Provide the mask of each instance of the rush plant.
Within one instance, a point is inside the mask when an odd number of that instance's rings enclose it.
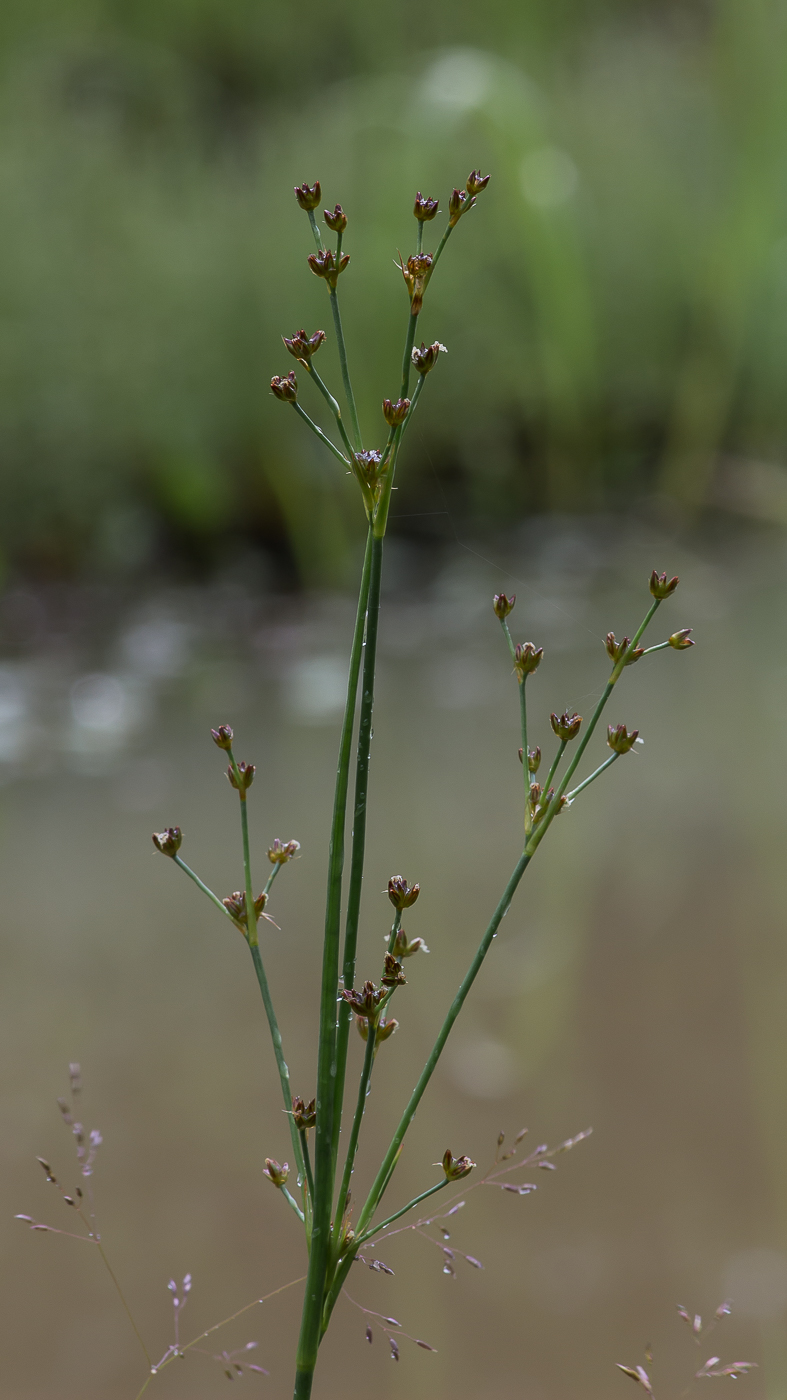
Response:
[[[326,287],[343,390],[342,404],[319,372],[327,333],[298,330],[283,342],[297,366],[271,380],[272,393],[300,418],[357,485],[367,529],[339,750],[329,845],[315,1085],[303,1097],[293,1093],[260,934],[267,928],[274,881],[300,850],[297,840],[275,840],[268,849],[269,875],[260,893],[247,814],[256,767],[236,758],[232,728],[221,724],[211,735],[227,759],[227,777],[238,795],[243,861],[243,888],[222,900],[181,857],[182,832],[175,826],[153,836],[157,849],[187,875],[247,942],[267,1018],[290,1134],[294,1169],[268,1158],[264,1172],[300,1222],[308,1258],[294,1381],[294,1400],[310,1398],[320,1346],[354,1261],[367,1261],[374,1241],[395,1222],[408,1229],[407,1215],[428,1198],[468,1176],[476,1164],[446,1148],[438,1173],[414,1198],[382,1218],[381,1208],[403,1150],[406,1135],[456,1022],[524,874],[556,819],[638,741],[638,731],[618,722],[606,728],[607,753],[584,778],[577,773],[626,668],[659,650],[685,650],[693,644],[687,629],[644,647],[644,633],[679,581],[652,571],[647,612],[631,637],[606,636],[609,675],[589,721],[570,712],[550,715],[556,745],[545,780],[540,783],[542,748],[530,745],[528,693],[544,655],[541,646],[514,640],[509,625],[516,598],[500,593],[493,600],[518,693],[522,773],[523,832],[512,832],[513,869],[448,1009],[426,1062],[403,1107],[388,1148],[365,1195],[351,1197],[351,1182],[376,1057],[397,1027],[392,1004],[425,945],[405,932],[402,918],[418,899],[420,886],[394,874],[387,885],[393,915],[384,956],[374,978],[357,982],[359,921],[364,871],[381,579],[390,505],[403,439],[431,375],[441,364],[445,348],[439,340],[417,343],[417,332],[433,277],[452,234],[486,189],[490,177],[474,171],[448,201],[448,218],[434,253],[424,251],[425,229],[439,216],[438,199],[415,197],[415,253],[398,263],[409,306],[396,396],[384,400],[372,443],[364,437],[353,391],[339,301],[339,283],[350,262],[343,245],[348,220],[340,205],[324,213],[325,227],[335,236],[330,245],[315,216],[322,199],[319,182],[295,188],[297,203],[306,214],[315,246],[307,265]],[[348,1047],[354,1026],[366,1045],[357,1086],[347,1083]],[[332,436],[312,418],[300,400],[307,381],[326,410]],[[501,1181],[501,1137],[494,1168],[482,1180],[524,1195],[533,1185]],[[460,1208],[447,1204],[446,1211],[410,1218],[420,1230]],[[524,1161],[549,1165],[547,1148],[539,1147]],[[177,1339],[154,1370],[185,1351]],[[395,1320],[382,1318],[396,1357]],[[181,1308],[189,1291],[171,1284]]]

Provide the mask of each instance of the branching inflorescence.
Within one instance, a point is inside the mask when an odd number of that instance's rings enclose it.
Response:
[[[508,623],[516,600],[500,592],[492,602],[508,649],[519,694],[524,831],[512,872],[444,1020],[366,1196],[354,1202],[350,1187],[376,1056],[397,1028],[391,1004],[406,984],[410,959],[427,950],[421,937],[410,938],[401,921],[418,899],[420,885],[392,875],[387,892],[394,913],[377,977],[357,984],[356,961],[363,875],[383,549],[400,448],[427,381],[446,349],[439,340],[417,343],[417,332],[433,276],[451,234],[485,189],[490,179],[476,170],[448,201],[448,220],[434,253],[424,251],[424,232],[439,213],[438,200],[418,194],[415,199],[416,251],[398,263],[409,301],[400,382],[384,403],[374,447],[364,440],[353,392],[339,304],[339,283],[351,260],[342,245],[349,220],[339,205],[324,214],[325,227],[336,237],[330,248],[314,214],[321,201],[320,183],[296,187],[296,200],[308,217],[315,246],[307,264],[327,290],[343,392],[343,408],[315,365],[329,337],[324,330],[294,332],[283,344],[298,366],[270,380],[273,394],[299,417],[357,483],[368,527],[351,653],[330,834],[319,1017],[319,1045],[314,1094],[293,1094],[260,939],[261,928],[273,922],[267,910],[275,878],[298,854],[299,842],[276,839],[266,851],[271,870],[261,891],[255,882],[247,812],[255,765],[235,759],[233,729],[223,724],[211,735],[228,760],[227,779],[238,794],[243,862],[243,888],[221,899],[181,858],[182,832],[175,826],[153,835],[156,848],[182,870],[247,942],[263,1001],[289,1126],[294,1168],[268,1157],[263,1171],[304,1227],[308,1266],[296,1363],[295,1400],[310,1397],[319,1347],[355,1260],[379,1272],[391,1272],[374,1254],[377,1241],[406,1228],[429,1238],[441,1248],[445,1273],[452,1273],[456,1252],[448,1247],[445,1220],[463,1205],[451,1196],[443,1212],[406,1219],[423,1201],[469,1176],[476,1164],[446,1149],[437,1180],[381,1221],[377,1217],[403,1149],[404,1140],[453,1027],[524,874],[555,819],[638,742],[638,731],[622,723],[607,726],[607,756],[583,779],[576,772],[626,668],[661,649],[683,650],[693,645],[687,628],[650,647],[641,646],[646,629],[679,582],[654,570],[650,578],[650,607],[632,636],[605,638],[611,671],[589,722],[571,711],[549,717],[556,744],[546,778],[540,783],[542,748],[529,745],[527,695],[545,654],[539,645],[514,640]],[[525,1196],[535,1184],[510,1181],[501,1136],[494,1168],[478,1182]],[[353,1022],[365,1045],[357,1092],[346,1094],[348,1047]],[[333,422],[332,437],[301,404],[301,388],[309,379]],[[368,1329],[382,1325],[396,1359],[401,1325],[368,1309]],[[525,1161],[545,1170],[554,1165],[547,1147],[539,1147]],[[354,738],[355,754],[348,870],[345,855]],[[341,1161],[340,1131],[345,1110],[350,1117]],[[223,1352],[229,1374],[244,1361]],[[165,1361],[180,1352],[177,1334]],[[442,1238],[428,1234],[436,1222]],[[554,1150],[565,1150],[586,1133]]]

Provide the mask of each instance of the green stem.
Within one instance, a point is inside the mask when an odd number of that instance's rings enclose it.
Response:
[[[281,1186],[279,1189],[301,1222],[305,1224],[305,1217],[303,1212],[291,1194],[285,1186]]]
[[[350,1134],[342,1179],[336,1206],[333,1236],[335,1250],[342,1236],[344,1217],[348,1199],[361,1127],[374,1061],[374,1050],[376,1038],[376,1026],[370,1016],[368,1022],[366,1049],[359,1084],[356,1107]]]
[[[423,221],[419,219],[417,222],[417,248],[416,250],[418,256],[423,252],[423,233],[424,235]]]
[[[238,927],[237,923],[219,898],[210,888],[205,885],[192,869],[176,853],[172,858],[174,863],[189,876],[197,886],[230,921],[234,927]]]
[[[298,1134],[292,1115],[292,1097],[288,1067],[283,1055],[282,1039],[275,1012],[268,982],[258,944],[253,944],[250,949],[272,1039],[286,1113],[289,1125],[297,1171],[302,1178],[304,1174],[304,1166]]]
[[[588,777],[574,789],[567,794],[568,799],[572,800],[617,760],[621,755],[615,752]]]
[[[543,789],[544,793],[548,792],[562,757],[567,745],[568,740],[561,740],[559,744],[557,752],[550,769]]]
[[[668,640],[644,649],[643,655],[647,655],[662,649],[669,648],[671,644]]]
[[[329,1261],[331,1211],[333,1196],[333,1143],[334,1087],[336,1068],[336,1007],[338,978],[342,881],[344,861],[346,813],[351,747],[371,574],[373,541],[371,530],[368,535],[351,653],[346,702],[340,743],[329,852],[329,862],[322,969],[315,1141],[313,1229],[296,1364],[295,1398],[305,1400],[310,1395],[319,1342],[325,1280]]]
[[[422,391],[426,376],[419,374],[418,382],[416,385],[407,415],[401,427],[400,442],[407,428],[415,411],[420,395]]]
[[[348,453],[352,455],[354,450],[344,426],[340,406],[310,362],[308,362],[307,367],[310,376],[328,404],[337,424],[339,431]]]
[[[291,404],[297,414],[320,440],[344,466],[349,468],[350,464],[348,460],[344,455],[303,410],[297,401]]]
[[[357,1234],[362,1234],[376,1210],[384,1188],[390,1178],[390,1170],[441,1055],[447,1039],[481,967],[501,922],[507,911],[531,857],[527,850],[520,857],[508,882],[469,968],[449,1009],[440,1031],[400,1121],[358,1221]]]
[[[365,858],[366,825],[375,681],[376,659],[383,550],[383,539],[373,538],[366,619],[360,715],[357,748],[351,858],[343,954],[343,985],[348,990],[354,986],[358,930]],[[334,1173],[337,1158],[352,1011],[348,1004],[342,1000],[339,1007],[337,1041],[332,1157]]]
[[[312,1204],[314,1200],[314,1184],[310,1156],[308,1146],[308,1137],[306,1129],[301,1129],[300,1132],[307,1185]]]
[[[419,313],[410,313],[409,317],[402,363],[402,384],[400,397],[404,398],[408,397],[410,374],[412,367],[412,353]]]
[[[527,711],[526,694],[526,684],[527,676],[523,675],[519,685],[523,769],[525,796],[525,809],[524,824],[526,839],[529,834],[532,822],[529,799],[530,795],[530,776],[527,757],[528,753]]]
[[[323,245],[321,233],[316,221],[315,215],[313,210],[308,210],[308,216],[311,228],[318,251],[322,251]]]
[[[414,1198],[407,1204],[372,1229],[366,1232],[358,1241],[359,1247],[390,1225],[423,1201],[445,1187],[448,1183],[448,1177],[442,1180]]]
[[[560,809],[560,801],[580,761],[611,694],[625,667],[627,659],[633,651],[658,608],[661,600],[655,599],[626,650],[615,665],[586,730],[568,767],[549,809],[528,841],[527,849],[532,854],[540,843],[555,816]]]
[[[455,225],[448,224],[445,229],[435,254],[434,254],[431,268],[429,272],[429,280],[433,274],[440,257],[445,247]]]
[[[274,865],[271,873],[264,888],[264,892],[266,896],[269,894],[274,881],[282,867],[282,862],[277,861]]]
[[[350,379],[347,358],[346,349],[336,287],[329,288],[331,307],[333,317],[345,394],[348,406],[355,444],[355,448],[358,452],[363,448],[356,406]]]
[[[394,950],[395,941],[401,926],[402,916],[402,910],[396,909],[388,943],[388,950],[389,954],[393,954]]]

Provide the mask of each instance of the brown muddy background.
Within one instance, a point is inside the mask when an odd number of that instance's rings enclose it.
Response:
[[[613,516],[535,520],[504,535],[439,540],[427,553],[394,537],[387,562],[360,972],[373,973],[390,913],[384,883],[394,871],[422,881],[422,896],[406,925],[432,946],[398,996],[399,1032],[379,1056],[358,1172],[365,1183],[520,847],[517,693],[489,597],[500,587],[519,593],[514,632],[544,645],[547,656],[531,687],[531,733],[551,753],[548,710],[569,705],[588,715],[607,673],[603,633],[632,631],[647,605],[650,568],[679,571],[682,586],[660,614],[652,639],[693,624],[696,649],[650,657],[626,673],[609,715],[640,727],[646,741],[561,817],[527,875],[415,1123],[390,1194],[391,1208],[430,1183],[445,1146],[488,1163],[498,1134],[529,1126],[532,1146],[595,1129],[553,1172],[524,1172],[540,1189],[526,1198],[479,1188],[452,1225],[452,1242],[484,1263],[444,1277],[439,1249],[409,1233],[379,1251],[396,1276],[354,1271],[350,1293],[438,1348],[434,1356],[405,1343],[394,1366],[381,1335],[367,1348],[362,1314],[343,1302],[321,1357],[318,1394],[557,1400],[632,1394],[614,1363],[636,1364],[653,1344],[657,1395],[680,1394],[705,1355],[764,1363],[740,1388],[746,1396],[782,1395],[787,1375],[787,1193],[784,1088],[786,962],[784,932],[785,541],[780,527],[715,525],[689,534]],[[84,1066],[83,1121],[104,1134],[93,1180],[104,1244],[152,1352],[171,1341],[168,1278],[192,1271],[195,1286],[182,1324],[185,1338],[304,1272],[298,1224],[261,1173],[264,1157],[289,1151],[263,1013],[247,952],[185,878],[151,850],[150,830],[177,821],[185,828],[183,855],[223,894],[239,884],[238,812],[207,727],[232,721],[239,755],[258,763],[250,810],[258,870],[271,837],[299,838],[303,855],[277,881],[265,947],[295,1089],[311,1094],[327,825],[352,598],[340,593],[285,595],[240,566],[201,586],[11,588],[3,604],[5,656],[0,673],[3,935],[3,1394],[11,1400],[132,1400],[145,1378],[145,1364],[110,1282],[87,1245],[27,1230],[16,1210],[67,1229],[72,1219],[33,1159],[45,1155],[68,1186],[75,1183],[71,1145],[55,1105],[73,1059]],[[251,1394],[287,1396],[300,1300],[294,1288],[227,1330],[224,1345],[260,1341],[255,1359],[272,1373],[242,1381]],[[216,1394],[226,1383],[215,1363],[193,1357],[168,1368],[146,1394],[183,1400]],[[708,1315],[727,1296],[736,1304],[724,1333],[697,1351],[674,1305]]]

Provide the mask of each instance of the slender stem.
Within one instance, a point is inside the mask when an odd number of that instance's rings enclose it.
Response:
[[[376,1025],[369,1017],[365,1055],[359,1083],[356,1107],[349,1139],[345,1164],[335,1212],[334,1231],[334,1249],[341,1239],[344,1215],[348,1199],[362,1121],[373,1067],[376,1036]]]
[[[561,740],[556,754],[548,774],[543,790],[546,794],[552,783],[555,774],[567,745],[567,740]]]
[[[660,650],[670,647],[672,644],[668,640],[644,649],[643,655],[647,655]]]
[[[410,373],[412,366],[412,353],[419,313],[410,313],[409,317],[402,362],[402,384],[400,397],[404,398],[408,397]]]
[[[448,1183],[448,1178],[444,1177],[442,1180],[414,1198],[404,1206],[382,1222],[366,1232],[357,1243],[361,1246],[423,1201],[445,1187]]]
[[[346,811],[352,738],[370,584],[373,538],[370,530],[368,535],[351,654],[346,703],[340,743],[330,841],[322,972],[315,1141],[313,1229],[296,1364],[295,1397],[302,1400],[310,1395],[319,1344],[324,1287],[329,1259],[331,1210],[333,1195],[333,1143],[334,1087],[336,1068],[336,1007],[338,978],[342,881],[344,860]]]
[[[515,648],[507,620],[504,618],[500,618],[501,626],[507,642],[512,659],[515,659]]]
[[[305,1165],[306,1181],[310,1197],[313,1203],[314,1197],[314,1182],[308,1144],[308,1134],[306,1129],[300,1129],[304,1164]]]
[[[658,608],[661,600],[655,599],[625,652],[615,665],[585,732],[569,765],[547,813],[529,839],[527,849],[532,854],[540,843],[553,819],[560,809],[561,800],[580,761],[610,696],[626,664],[626,659],[630,656]]]
[[[299,403],[295,401],[292,406],[298,415],[321,441],[326,445],[335,457],[346,467],[351,466],[348,460],[344,455],[312,420],[301,407]]]
[[[280,1186],[280,1191],[298,1217],[301,1222],[305,1224],[305,1217],[303,1212],[289,1191],[285,1186]]]
[[[526,839],[529,834],[532,823],[532,819],[529,800],[530,794],[530,776],[528,762],[528,740],[527,717],[526,686],[527,677],[525,673],[519,683],[519,690],[522,748],[522,756],[525,798],[525,807],[524,824]]]
[[[441,1055],[447,1039],[481,967],[502,920],[508,910],[516,890],[531,858],[527,850],[519,858],[468,970],[450,1007],[437,1038],[400,1121],[358,1221],[357,1233],[362,1234],[376,1210],[384,1188],[390,1178],[390,1170]]]
[[[188,875],[197,886],[231,922],[234,927],[238,927],[237,923],[219,898],[208,886],[204,884],[192,869],[180,858],[179,854],[176,853],[172,858],[175,864]]]
[[[302,1177],[304,1173],[304,1166],[298,1133],[292,1115],[292,1097],[288,1067],[283,1055],[282,1039],[275,1012],[268,982],[258,944],[253,944],[250,949],[260,989],[272,1039],[286,1113],[289,1126],[297,1170]]]
[[[278,861],[273,866],[273,868],[264,888],[264,892],[266,896],[269,895],[273,883],[282,867],[282,862]]]
[[[383,550],[383,539],[373,538],[369,582],[357,751],[353,819],[352,847],[343,951],[343,985],[348,990],[354,985],[357,943],[365,855],[367,807],[375,680],[376,659]],[[332,1156],[334,1173],[336,1168],[352,1010],[343,1000],[339,1007],[337,1041]]]
[[[99,1240],[96,1237],[95,1242],[102,1260],[112,1280],[121,1302],[149,1366],[153,1365],[152,1361],[119,1283],[110,1265],[106,1255]]]
[[[417,220],[417,247],[416,251],[419,256],[422,253],[423,247],[423,220]]]
[[[401,926],[402,916],[402,910],[396,908],[388,944],[388,952],[393,955],[395,942]]]
[[[437,249],[433,257],[432,265],[429,274],[430,279],[433,274],[440,257],[455,226],[449,223],[445,229]]]
[[[572,800],[617,760],[621,755],[615,752],[588,777],[570,792],[566,794],[568,799]]]
[[[422,391],[426,376],[419,374],[418,382],[416,385],[407,415],[401,427],[400,442],[407,428],[415,411],[420,395]]]
[[[314,214],[314,210],[308,210],[308,216],[311,228],[318,251],[322,251],[323,245],[321,233]]]
[[[339,307],[337,289],[334,287],[329,289],[331,306],[333,317],[345,394],[348,406],[356,451],[362,450],[362,441],[357,411],[348,369],[346,349]]]
[[[352,455],[354,449],[344,426],[340,406],[310,362],[308,362],[307,367],[310,376],[328,404],[337,424],[339,431],[348,453]]]

